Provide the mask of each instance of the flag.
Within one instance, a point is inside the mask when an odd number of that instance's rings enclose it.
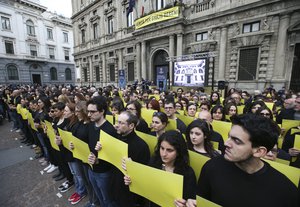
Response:
[[[135,7],[135,0],[129,0],[129,6],[127,12],[127,16],[132,12],[134,7]]]

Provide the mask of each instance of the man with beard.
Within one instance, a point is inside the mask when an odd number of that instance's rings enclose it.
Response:
[[[225,154],[209,161],[205,164],[202,170],[198,181],[197,194],[211,201],[224,207],[242,207],[265,206],[280,207],[284,206],[295,207],[299,204],[297,187],[285,176],[273,168],[267,163],[260,159],[266,155],[266,154],[275,145],[280,132],[278,127],[274,122],[267,118],[250,114],[246,114],[232,117],[232,127],[229,133],[228,139],[225,143]],[[196,206],[196,201],[190,198],[186,207],[192,207]]]

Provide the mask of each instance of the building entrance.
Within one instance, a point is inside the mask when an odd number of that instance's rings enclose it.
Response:
[[[297,43],[295,46],[295,50],[294,54],[293,65],[291,78],[290,87],[288,87],[292,90],[297,92],[300,91],[300,69],[299,71],[300,65],[300,43]]]
[[[36,84],[41,85],[41,75],[39,74],[32,74],[32,78],[33,84]]]

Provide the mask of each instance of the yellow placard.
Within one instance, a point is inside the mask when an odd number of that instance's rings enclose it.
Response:
[[[106,114],[105,119],[113,125],[115,125],[115,121],[113,115],[107,115]]]
[[[153,113],[157,111],[156,110],[144,108],[142,108],[141,111],[141,117],[145,120],[149,127],[150,127],[150,125],[152,122]]]
[[[74,136],[72,142],[74,146],[74,149],[72,151],[74,157],[81,160],[82,162],[90,164],[88,162],[88,157],[90,153],[90,151],[89,147],[87,143],[81,140]],[[91,167],[93,166],[91,165],[90,165]]]
[[[28,113],[27,115],[28,121],[30,125],[33,130],[38,131],[35,126],[34,123],[34,121],[31,113]]]
[[[266,105],[272,112],[274,104],[273,102],[265,102]]]
[[[185,111],[183,110],[178,110],[176,111],[180,114],[178,115],[183,115],[181,116],[185,115]],[[197,117],[198,117],[198,116],[197,115]]]
[[[276,162],[268,160],[263,160],[267,162],[271,165],[271,166],[281,173],[283,174],[288,178],[298,187],[299,183],[300,175],[300,169],[290,166]]]
[[[60,151],[60,150],[57,144],[55,143],[56,135],[53,128],[51,123],[46,120],[45,119],[45,123],[47,128],[47,136],[49,137],[50,143],[53,149],[58,150],[56,151]]]
[[[294,144],[294,148],[300,150],[300,135],[298,134],[295,135]]]
[[[155,23],[168,20],[170,19],[177,18],[179,15],[179,8],[177,5],[176,7],[153,13],[139,19],[135,20],[135,29],[139,29],[152,24]]]
[[[282,122],[282,129],[285,129],[287,132],[290,128],[295,127],[296,127],[300,125],[300,120],[293,120],[283,119]]]
[[[183,121],[186,126],[188,126],[193,120],[194,122],[194,118],[190,117],[184,115],[176,114],[177,118],[178,118],[182,121]]]
[[[192,151],[190,150],[188,151],[190,160],[190,165],[193,169],[195,173],[197,179],[197,181],[199,177],[203,166],[209,159],[210,161],[210,158],[200,154]]]
[[[291,135],[295,133],[296,133],[300,132],[300,129],[292,128],[291,131]]]
[[[147,134],[139,131],[136,131],[136,134],[147,143],[148,146],[150,151],[150,153],[151,157],[154,153],[156,144],[157,144],[157,137],[152,135]]]
[[[200,207],[221,207],[221,206],[210,201],[197,195],[196,198],[197,206]]]
[[[20,113],[22,117],[23,120],[27,120],[28,119],[27,116],[28,112],[29,113],[27,109],[25,108],[20,108]]]
[[[221,121],[213,120],[212,124],[213,130],[219,133],[220,133],[223,138],[223,139],[225,142],[228,138],[228,134],[231,129],[232,124],[231,122],[227,122]]]
[[[100,142],[102,146],[102,148],[98,153],[98,158],[99,158],[108,162],[112,164],[120,170],[125,174],[126,173],[124,169],[122,167],[122,159],[128,157],[128,147],[127,143],[121,141],[108,134],[102,130],[101,129],[100,136]]]
[[[22,108],[21,104],[17,104],[16,110],[19,115],[21,113],[20,110]]]
[[[58,131],[60,136],[61,137],[63,146],[67,149],[72,152],[72,149],[68,146],[70,146],[69,143],[72,142],[73,142],[73,136],[71,132],[66,131],[59,128],[58,127]]]
[[[237,108],[238,112],[237,110],[238,114],[243,114],[243,112],[245,105],[238,105]]]
[[[177,128],[177,124],[176,120],[172,119],[168,119],[168,123],[165,130],[167,131],[172,130],[176,130]]]
[[[126,163],[127,172],[131,179],[132,183],[129,185],[130,191],[142,196],[162,207],[167,207],[174,206],[174,201],[177,199],[181,199],[183,195],[183,176],[150,167],[133,161],[127,160]]]
[[[276,158],[275,162],[282,163],[280,164],[290,165],[290,161],[278,158]]]

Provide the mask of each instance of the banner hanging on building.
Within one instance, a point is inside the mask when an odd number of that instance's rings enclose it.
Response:
[[[176,18],[179,16],[179,8],[177,5],[176,7],[172,7],[172,8],[157,12],[150,14],[144,17],[140,18],[135,21],[135,29],[139,29],[148,25],[159,22],[164,21],[171,19]]]
[[[125,88],[126,86],[126,82],[125,71],[126,70],[123,69],[119,70],[119,88]]]

